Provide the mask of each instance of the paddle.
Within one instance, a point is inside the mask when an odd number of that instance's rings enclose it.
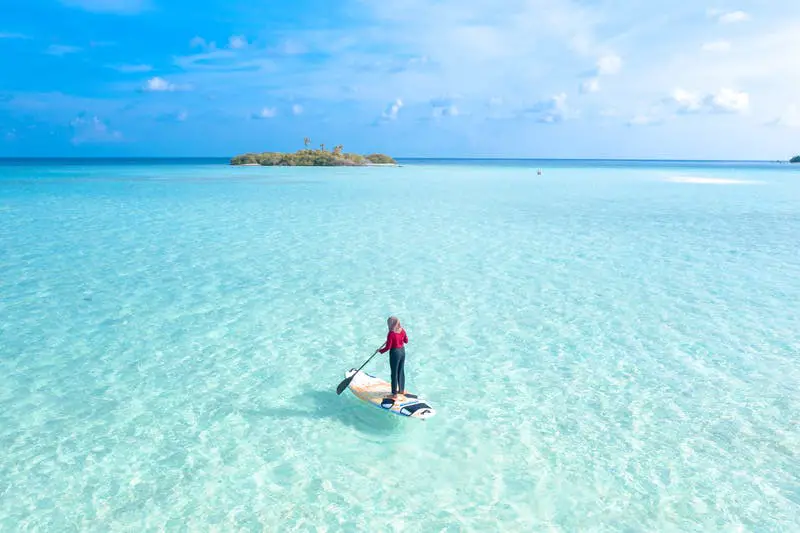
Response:
[[[353,375],[349,377],[344,379],[338,386],[336,391],[339,396],[348,386],[352,380],[362,368],[368,364],[375,355],[379,352],[380,348],[378,348],[370,357]]]

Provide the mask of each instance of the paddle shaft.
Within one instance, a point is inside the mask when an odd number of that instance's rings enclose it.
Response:
[[[363,369],[380,350],[379,347],[361,366],[353,375],[345,379],[341,382],[337,388],[337,395],[342,393],[343,391],[349,384],[352,380],[358,373],[362,369]]]

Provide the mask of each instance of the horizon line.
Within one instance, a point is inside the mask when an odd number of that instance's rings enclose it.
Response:
[[[441,157],[419,156],[392,156],[396,160],[464,161],[582,161],[633,162],[695,162],[718,163],[728,162],[741,163],[778,163],[788,162],[790,159],[676,159],[654,158],[600,158],[580,157],[576,158],[542,157]],[[65,160],[174,160],[179,159],[210,160],[214,159],[225,160],[231,160],[232,156],[0,156],[0,161]]]

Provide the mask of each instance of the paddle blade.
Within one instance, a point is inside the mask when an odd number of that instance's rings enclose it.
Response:
[[[348,386],[352,380],[354,376],[350,376],[352,377],[345,378],[338,386],[336,391],[337,395],[340,395]]]
[[[364,366],[366,366],[377,353],[379,353],[380,348],[378,348],[362,365],[353,375],[345,379],[338,385],[337,390],[337,395],[340,395],[348,386],[352,380]]]

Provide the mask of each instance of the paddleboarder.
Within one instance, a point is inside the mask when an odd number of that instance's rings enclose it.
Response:
[[[382,354],[388,351],[390,355],[391,381],[391,386],[392,394],[388,398],[396,401],[398,394],[406,396],[405,385],[404,367],[405,359],[405,346],[408,342],[408,337],[398,318],[394,316],[390,316],[387,321],[388,330],[386,343],[378,350]]]

